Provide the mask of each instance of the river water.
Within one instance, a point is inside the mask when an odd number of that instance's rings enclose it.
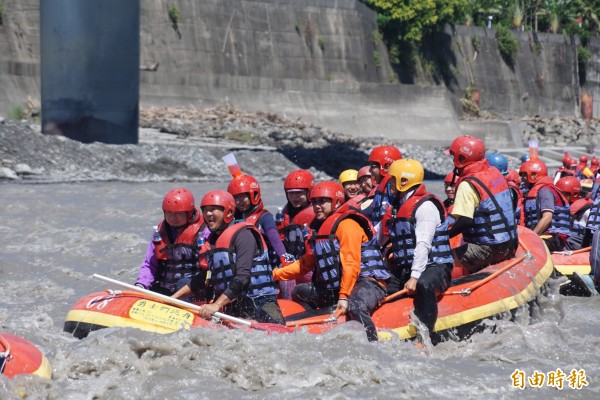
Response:
[[[399,341],[368,343],[361,325],[348,323],[322,335],[312,335],[302,332],[286,335],[220,329],[183,331],[166,335],[148,333],[133,329],[113,328],[95,332],[80,341],[63,332],[64,317],[75,302],[88,293],[107,289],[107,284],[89,278],[95,272],[132,284],[135,280],[152,228],[161,218],[160,206],[164,193],[177,186],[187,186],[199,198],[209,189],[225,187],[225,183],[95,183],[42,185],[4,183],[0,185],[0,263],[0,331],[18,335],[38,345],[53,366],[53,379],[47,380],[31,376],[19,376],[12,380],[0,375],[0,399],[18,398],[16,393],[25,393],[28,399],[276,399],[426,399],[449,398],[484,399],[541,398],[600,398],[600,366],[598,362],[600,338],[600,298],[563,297],[557,294],[556,285],[538,299],[539,307],[532,312],[521,310],[516,321],[502,320],[486,322],[491,327],[463,342],[448,342],[422,350],[409,343]],[[281,182],[261,184],[266,207],[273,210],[284,202]],[[516,370],[518,377],[533,378],[536,372],[545,376],[543,384],[525,382],[524,389],[514,388],[520,381],[510,377]],[[552,387],[547,378],[564,371],[563,390]],[[436,181],[434,191],[440,194],[441,186]],[[578,379],[569,382],[568,375]]]

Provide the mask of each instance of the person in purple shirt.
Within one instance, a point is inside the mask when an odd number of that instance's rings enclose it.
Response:
[[[155,229],[147,248],[146,255],[141,265],[135,285],[150,290],[167,295],[171,295],[202,270],[199,260],[199,246],[209,234],[208,229],[204,223],[201,214],[195,206],[193,194],[185,188],[177,188],[168,192],[163,199],[162,207],[164,218]]]

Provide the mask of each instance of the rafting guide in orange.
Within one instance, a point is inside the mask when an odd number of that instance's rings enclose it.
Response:
[[[524,390],[527,384],[533,388],[541,388],[545,385],[551,387],[561,390],[565,387],[565,382],[567,380],[568,388],[577,390],[581,390],[584,386],[588,386],[589,384],[587,380],[585,369],[572,369],[568,376],[559,368],[554,371],[550,371],[546,373],[540,372],[536,370],[528,377],[524,371],[517,369],[511,374],[512,386],[514,388]]]

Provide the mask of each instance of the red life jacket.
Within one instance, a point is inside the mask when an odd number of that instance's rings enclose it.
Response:
[[[573,217],[575,217],[578,213],[583,211],[584,212],[588,209],[590,208],[593,203],[592,199],[586,198],[582,198],[577,200],[570,205],[570,212]]]
[[[204,227],[204,222],[201,214],[196,208],[192,222],[185,228],[183,232],[179,234],[174,243],[171,243],[166,227],[166,223],[164,220],[160,222],[158,229],[161,235],[162,240],[158,243],[155,243],[155,255],[158,260],[167,260],[167,255],[164,247],[180,244],[196,245],[196,236]]]

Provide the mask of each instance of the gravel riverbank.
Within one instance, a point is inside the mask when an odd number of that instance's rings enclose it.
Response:
[[[452,169],[452,162],[441,147],[425,147],[404,143],[395,143],[382,137],[358,138],[334,132],[299,121],[291,121],[271,113],[247,113],[230,106],[222,106],[209,109],[183,108],[147,108],[140,112],[139,145],[84,144],[62,136],[42,134],[40,126],[26,121],[14,121],[0,118],[0,180],[19,181],[37,183],[97,181],[211,181],[230,178],[228,172],[221,160],[222,155],[233,152],[243,170],[264,180],[282,180],[289,171],[299,168],[310,169],[319,180],[335,177],[344,169],[361,167],[367,164],[369,151],[379,144],[393,144],[400,148],[404,157],[416,158],[424,164],[428,180],[443,177]],[[567,119],[533,117],[524,119],[528,124],[523,133],[523,142],[536,137],[542,145],[586,145],[591,148],[597,142],[600,126],[598,119],[588,122],[576,119]]]

